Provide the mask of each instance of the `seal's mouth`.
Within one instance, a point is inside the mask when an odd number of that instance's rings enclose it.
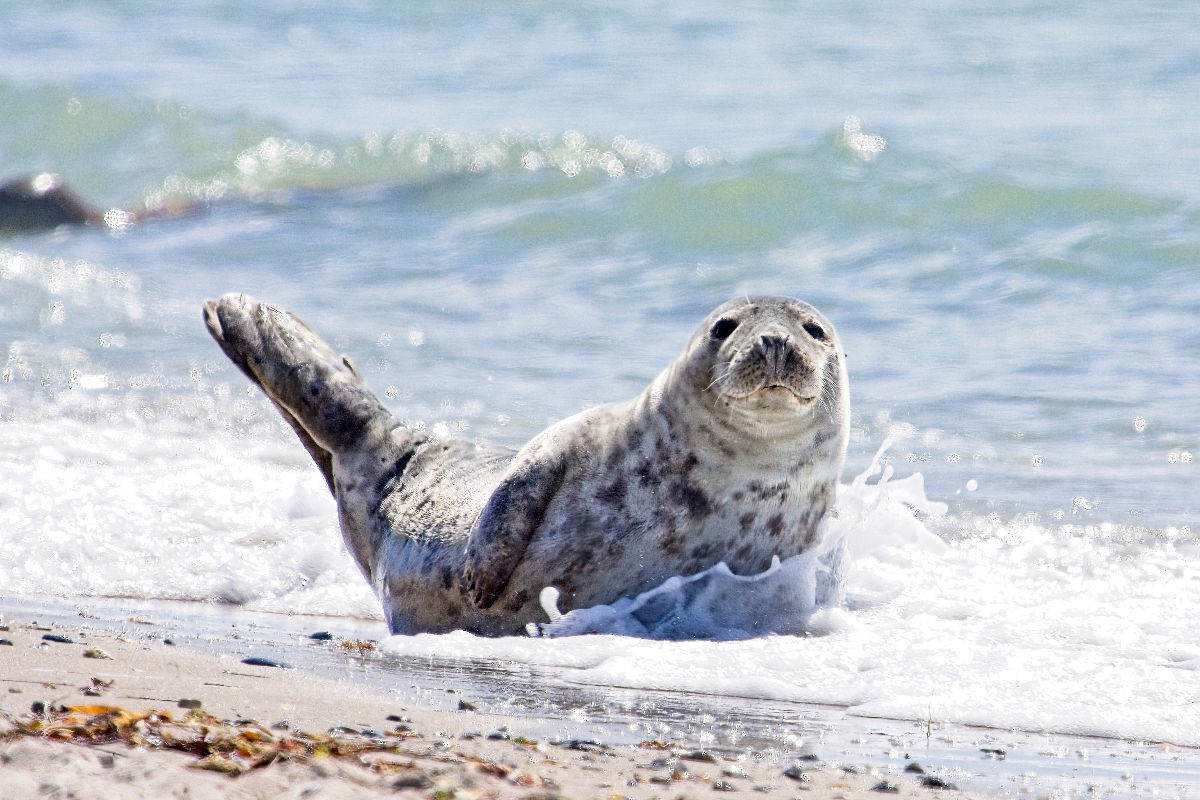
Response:
[[[791,397],[801,405],[806,405],[813,402],[817,399],[815,396],[807,396],[799,393],[789,387],[779,386],[772,386],[766,388],[774,393],[784,391],[791,395]]]
[[[801,405],[806,405],[815,401],[817,397],[802,394],[794,388],[782,383],[772,383],[763,386],[736,399],[746,400],[757,398],[774,401],[783,400],[791,400]]]

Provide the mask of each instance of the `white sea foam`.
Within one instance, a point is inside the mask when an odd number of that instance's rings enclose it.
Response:
[[[332,498],[304,454],[276,446],[268,436],[262,446],[180,424],[139,425],[95,424],[68,417],[6,425],[5,451],[0,454],[0,508],[4,509],[3,551],[0,555],[0,585],[6,592],[60,596],[89,596],[229,602],[264,611],[343,614],[380,618],[379,606],[341,545]]]

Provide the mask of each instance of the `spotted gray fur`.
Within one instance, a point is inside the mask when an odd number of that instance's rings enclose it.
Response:
[[[336,498],[345,544],[381,600],[393,633],[463,629],[488,636],[514,634],[545,618],[538,597],[546,585],[559,588],[561,611],[615,601],[653,588],[670,576],[694,574],[724,560],[735,573],[755,573],[814,544],[819,520],[833,507],[848,438],[849,400],[841,347],[833,326],[812,306],[789,298],[751,297],[723,304],[705,320],[680,356],[637,398],[592,408],[549,427],[518,452],[482,449],[464,441],[436,438],[404,426],[385,408],[352,367],[292,314],[240,294],[205,303],[205,323],[220,347],[273,400],[320,468]]]

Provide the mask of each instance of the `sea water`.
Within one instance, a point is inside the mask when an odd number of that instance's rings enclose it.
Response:
[[[348,355],[399,416],[433,434],[516,448],[547,424],[595,403],[632,397],[672,359],[710,308],[746,292],[792,294],[818,305],[838,326],[851,376],[852,434],[837,523],[826,531],[837,561],[782,562],[767,576],[682,576],[656,596],[560,619],[549,595],[542,633],[604,631],[600,635],[483,640],[463,634],[388,639],[391,652],[506,660],[558,669],[581,683],[837,704],[862,715],[1200,744],[1200,535],[1195,531],[1200,443],[1200,151],[1198,10],[1183,4],[1082,4],[644,3],[212,4],[168,10],[134,2],[7,3],[0,18],[0,163],[4,176],[55,171],[102,208],[196,202],[200,213],[125,230],[70,229],[0,238],[0,586],[7,597],[167,599],[277,611],[379,618],[379,606],[341,546],[328,490],[287,427],[210,342],[199,317],[202,299],[237,289],[292,308]],[[746,620],[710,625],[709,613],[748,592],[780,598]],[[710,632],[728,641],[656,641],[633,634]],[[752,635],[766,615],[789,635]]]

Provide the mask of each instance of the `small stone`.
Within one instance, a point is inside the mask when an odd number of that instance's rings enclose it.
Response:
[[[712,786],[713,790],[718,791],[732,792],[738,790],[738,787],[730,781],[720,780],[713,783]]]
[[[592,740],[585,740],[573,739],[559,744],[559,746],[565,749],[575,750],[585,752],[606,752],[612,750],[608,746]]]
[[[458,703],[458,710],[463,711],[472,711],[476,710],[476,706],[472,703],[465,700],[460,699]]]
[[[391,786],[395,789],[427,789],[433,785],[429,777],[422,773],[417,773],[398,776],[393,782]]]
[[[957,790],[957,786],[954,784],[936,776],[928,775],[921,779],[922,785],[929,788]]]
[[[0,638],[0,646],[14,646],[14,643],[10,640],[6,638]]]
[[[794,763],[783,771],[784,776],[802,783],[807,783],[811,782],[811,777],[805,772],[800,764]]]
[[[112,660],[112,656],[100,648],[89,648],[83,652],[83,656],[87,658],[105,660]]]
[[[175,642],[171,639],[170,638],[166,638],[163,640],[163,644],[169,646],[175,646]]]
[[[387,721],[403,723],[411,723],[413,720],[407,717],[394,714],[389,714],[386,718]]]
[[[1005,760],[1007,754],[1005,750],[1001,748],[981,748],[981,752],[988,757],[995,760]]]
[[[491,733],[487,737],[489,740],[506,741],[511,739],[510,734],[504,731],[496,731]]]
[[[871,791],[883,793],[894,793],[898,794],[900,791],[900,787],[887,781],[882,781],[871,787]]]
[[[75,644],[74,640],[66,636],[57,634],[46,634],[41,638],[44,641],[67,644]]]
[[[705,751],[698,750],[679,754],[679,758],[686,760],[707,763],[716,763],[717,759],[714,755]]]
[[[44,716],[46,712],[46,704],[41,701],[34,701],[31,705],[31,713],[36,716]]]
[[[249,657],[241,660],[241,663],[248,665],[279,668],[286,669],[292,669],[291,665],[284,662],[280,662],[261,657]]]
[[[916,761],[908,763],[904,769],[905,773],[924,774],[926,770],[918,763]]]
[[[180,698],[177,703],[178,707],[186,709],[199,709],[202,705],[202,701],[198,699],[186,698]]]
[[[214,771],[231,775],[239,775],[246,770],[246,767],[218,753],[213,753],[191,764],[192,768]]]

